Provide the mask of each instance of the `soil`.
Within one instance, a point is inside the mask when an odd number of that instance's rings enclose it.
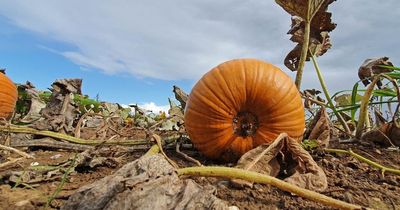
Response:
[[[388,173],[383,173],[379,170],[348,155],[322,152],[312,152],[313,157],[324,170],[328,178],[329,187],[323,194],[344,201],[376,209],[400,209],[400,176]],[[211,184],[216,187],[216,196],[224,200],[231,206],[236,206],[240,209],[332,209],[327,207],[291,194],[271,186],[259,184],[255,184],[253,188],[238,189],[229,185],[229,181],[215,178],[193,177],[195,181],[202,185]],[[55,192],[61,180],[61,176],[53,180],[26,185],[21,184],[14,188],[15,183],[0,181],[0,209],[45,209],[48,198]],[[61,190],[50,204],[49,209],[59,209],[72,193],[80,187],[93,182],[112,173],[126,163],[135,160],[145,153],[145,150],[137,150],[125,155],[116,167],[109,167],[103,166],[71,173],[67,181]],[[400,151],[393,151],[370,144],[353,143],[330,145],[334,148],[351,149],[355,152],[381,164],[394,168],[400,168]],[[37,159],[28,159],[6,168],[1,168],[0,177],[11,171],[22,171],[34,162],[40,165],[52,165],[64,162],[75,155],[76,153],[45,148],[38,148],[30,151]],[[195,149],[187,149],[182,151],[206,165],[216,165],[221,163],[210,161],[203,157]],[[168,150],[167,155],[178,163],[181,167],[194,165],[172,150]]]

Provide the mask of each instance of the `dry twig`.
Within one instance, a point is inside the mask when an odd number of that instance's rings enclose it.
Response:
[[[203,166],[199,161],[182,152],[181,150],[180,152],[180,147],[181,143],[179,142],[177,142],[176,145],[176,152],[180,155],[185,159],[188,161],[195,163],[198,166]]]
[[[0,144],[0,149],[1,149],[14,152],[18,154],[23,157],[27,158],[34,159],[34,157],[24,152],[11,147],[5,146]]]
[[[5,167],[9,167],[8,166],[17,162],[26,158],[22,157],[21,158],[11,159],[11,160],[4,163],[1,163],[0,165],[0,169]]]

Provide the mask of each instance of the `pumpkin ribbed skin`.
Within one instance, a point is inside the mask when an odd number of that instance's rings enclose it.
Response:
[[[254,59],[237,59],[223,63],[206,73],[194,86],[189,96],[185,111],[185,127],[195,147],[205,155],[211,158],[220,158],[234,160],[249,150],[263,143],[271,143],[279,134],[284,132],[296,139],[300,140],[304,132],[305,122],[303,106],[299,92],[290,77],[274,65]]]
[[[12,115],[13,114],[17,99],[18,95],[17,88],[11,80],[4,74],[0,72],[0,118],[2,118],[9,119]]]

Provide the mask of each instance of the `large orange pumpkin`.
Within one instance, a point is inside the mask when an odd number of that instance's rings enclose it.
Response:
[[[17,88],[13,82],[2,72],[0,70],[0,118],[2,118],[9,119],[12,115],[14,111],[18,95]]]
[[[290,77],[277,67],[271,64],[255,59],[236,59],[221,64],[211,70],[202,77],[193,88],[189,96],[185,111],[185,126],[191,140],[196,148],[205,155],[211,158],[217,158],[221,157],[226,160],[235,160],[249,150],[263,143],[271,143],[279,134],[284,132],[295,139],[300,140],[304,132],[305,122],[303,106],[299,92]]]

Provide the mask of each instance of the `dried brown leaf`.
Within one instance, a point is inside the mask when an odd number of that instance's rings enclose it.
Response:
[[[380,110],[376,109],[374,111],[376,125],[380,127],[380,126],[385,124],[386,122],[387,124],[387,121],[382,114],[382,112]]]
[[[307,189],[320,192],[325,190],[328,187],[327,178],[322,168],[320,168],[309,153],[305,150],[304,150],[302,146],[296,142],[292,140],[288,139],[286,143],[288,151],[297,164],[294,170],[295,172],[290,177],[283,179],[287,182],[298,186]]]
[[[333,0],[322,0],[320,1],[312,1],[311,6],[310,31],[309,48],[314,55],[319,56],[323,55],[332,46],[328,32],[335,30],[336,24],[331,21],[332,14],[327,11],[328,5],[335,1]],[[293,50],[289,52],[284,61],[286,67],[293,71],[297,70],[300,58],[304,38],[305,22],[307,19],[307,1],[295,0],[276,0],[277,3],[293,16],[291,28],[287,33],[293,36],[289,39],[292,41],[298,43]],[[306,60],[309,61],[311,54],[307,52]]]
[[[359,77],[362,81],[365,86],[366,86],[370,83],[372,75],[373,76],[382,73],[389,72],[393,71],[393,70],[386,68],[380,67],[380,65],[392,66],[394,65],[390,62],[388,57],[383,57],[379,58],[373,58],[367,59],[363,62],[358,71],[358,75]],[[382,82],[378,80],[377,85],[380,89],[382,86]]]
[[[300,0],[275,0],[275,2],[281,6],[284,10],[293,16],[298,16],[304,19],[308,19],[306,18],[312,19],[313,16],[319,11],[321,7],[327,7],[327,5],[331,3],[332,0],[315,0],[311,1],[310,8],[310,13],[308,16],[308,1]]]
[[[236,168],[240,168],[242,169],[254,171],[272,176],[277,176],[280,170],[280,166],[275,157],[276,157],[281,150],[284,145],[280,140],[288,136],[285,134],[280,134],[277,138],[271,145],[263,144],[249,151],[242,156],[237,163]],[[251,187],[253,183],[239,179],[232,179],[231,182],[234,186],[238,187],[247,186]]]
[[[72,98],[74,94],[81,94],[81,89],[82,79],[62,79],[60,80],[56,80],[52,85],[52,94],[50,97],[49,101],[46,105],[46,107],[41,110],[42,119],[34,123],[33,127],[40,130],[47,130],[72,134],[74,130],[73,124],[79,110]]]
[[[390,147],[388,146],[396,147],[400,146],[400,128],[398,127],[397,127],[396,123],[391,122],[383,123],[383,124],[377,128],[367,132],[362,135],[361,140],[368,142],[373,142],[380,145]]]
[[[279,172],[286,171],[294,172],[285,179],[287,181],[298,186],[317,191],[323,191],[327,186],[327,179],[325,174],[321,168],[317,165],[308,152],[303,149],[299,143],[287,136],[288,135],[284,133],[279,135],[271,145],[262,145],[248,152],[241,157],[236,167],[265,174],[272,176],[277,176]],[[230,181],[236,185],[251,185],[253,183],[235,180]]]
[[[116,209],[120,210],[135,209],[228,209],[227,203],[213,195],[215,188],[210,185],[202,186],[190,179],[180,179],[177,174],[174,167],[160,154],[144,156],[123,166],[119,170],[112,174],[80,188],[73,194],[69,198],[61,209],[65,210],[74,209]]]
[[[186,93],[180,88],[174,85],[173,87],[173,91],[175,95],[175,97],[180,103],[183,111],[185,109],[186,103],[188,99],[188,94]]]
[[[309,98],[313,99],[317,101],[324,102],[322,103],[326,102],[319,96],[318,96],[321,92],[321,91],[314,89],[307,89],[303,91],[304,96],[306,97],[304,103],[305,108],[311,108],[315,103],[313,101],[309,100]]]
[[[31,82],[27,81],[26,84],[20,85],[18,87],[18,92],[22,92],[26,94],[28,97],[24,100],[23,98],[19,98],[19,103],[23,104],[22,105],[22,106],[29,107],[29,112],[18,121],[25,123],[31,123],[37,120],[41,117],[40,111],[46,106],[45,102],[40,98],[39,94],[40,94],[38,90],[36,90],[34,86]]]
[[[314,139],[318,141],[319,146],[323,148],[327,148],[329,144],[330,139],[331,127],[331,123],[329,119],[329,117],[326,111],[325,107],[321,107],[320,109],[308,127],[306,132],[305,135],[307,139]]]

